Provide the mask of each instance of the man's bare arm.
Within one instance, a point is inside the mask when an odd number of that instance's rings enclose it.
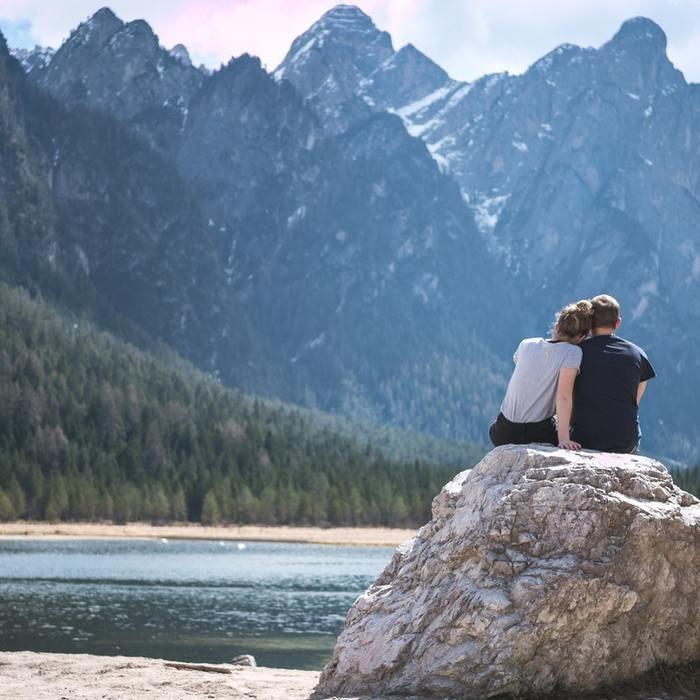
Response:
[[[648,381],[644,381],[639,383],[637,391],[637,395],[636,400],[637,400],[637,404],[639,404],[645,392]]]

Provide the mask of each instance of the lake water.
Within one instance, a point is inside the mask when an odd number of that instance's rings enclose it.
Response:
[[[139,655],[197,662],[229,662],[235,654],[252,653],[261,665],[284,668],[319,669],[327,662],[349,606],[391,560],[392,548],[177,540],[33,540],[0,538],[0,651],[22,650],[103,654]]]

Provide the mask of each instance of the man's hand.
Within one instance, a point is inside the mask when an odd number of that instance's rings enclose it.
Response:
[[[580,444],[574,441],[570,440],[560,440],[558,447],[562,449],[572,450],[577,451],[582,449]]]

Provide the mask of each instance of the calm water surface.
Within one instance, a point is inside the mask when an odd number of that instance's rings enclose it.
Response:
[[[286,668],[320,669],[329,658],[349,606],[390,561],[392,548],[352,547],[274,543],[249,543],[179,540],[29,540],[0,538],[0,650],[22,650],[151,656],[189,661],[228,662],[235,654],[252,653],[261,665]]]

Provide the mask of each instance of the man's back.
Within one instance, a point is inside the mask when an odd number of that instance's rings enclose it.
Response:
[[[573,439],[586,448],[612,452],[629,452],[635,449],[640,437],[638,418],[637,391],[640,383],[655,377],[655,373],[643,350],[628,341],[613,335],[598,335],[583,341],[579,346],[583,352],[579,376],[576,381],[574,391]]]

